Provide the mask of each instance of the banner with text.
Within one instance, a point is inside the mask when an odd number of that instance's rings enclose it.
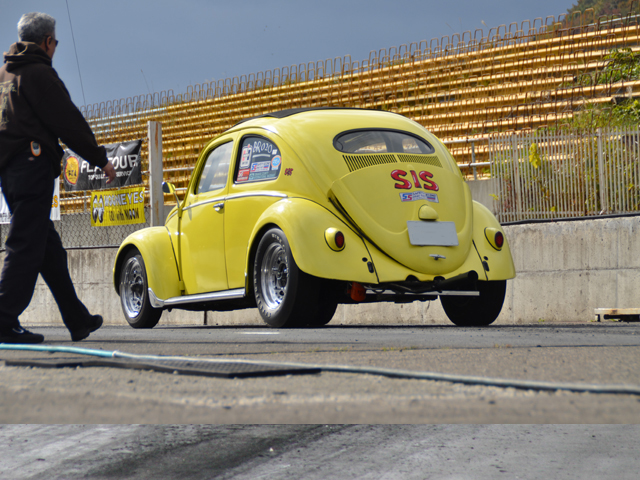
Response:
[[[54,221],[60,221],[60,179],[59,177],[54,180],[54,194],[52,200],[50,219]],[[11,219],[11,215],[0,185],[0,224],[9,224]]]
[[[105,145],[108,159],[114,166],[116,173],[116,179],[110,184],[106,184],[107,179],[103,171],[99,168],[91,165],[71,150],[66,150],[63,159],[63,167],[64,187],[65,191],[94,190],[127,186],[141,184],[142,180],[140,155],[142,140],[137,140],[115,144]]]
[[[144,198],[145,191],[143,186],[116,190],[93,191],[91,195],[91,226],[98,227],[124,225],[145,223]]]

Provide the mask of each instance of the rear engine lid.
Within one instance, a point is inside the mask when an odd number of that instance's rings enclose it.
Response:
[[[408,268],[424,274],[443,275],[460,267],[467,258],[472,240],[472,201],[469,189],[458,173],[443,167],[437,154],[423,154],[385,153],[381,154],[344,154],[344,159],[350,169],[350,173],[333,182],[329,195],[370,241],[386,254]]]

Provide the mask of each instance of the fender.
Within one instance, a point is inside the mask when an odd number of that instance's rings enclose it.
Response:
[[[487,280],[506,280],[514,278],[516,274],[515,268],[507,237],[501,225],[487,207],[473,200],[473,240],[478,253],[490,269],[484,272]],[[494,228],[502,232],[504,236],[504,244],[501,250],[497,250],[491,246],[485,235],[485,228]],[[482,271],[478,271],[481,281],[482,279]]]
[[[372,261],[362,238],[333,213],[327,209],[312,201],[300,198],[287,198],[275,203],[265,210],[258,220],[251,234],[251,242],[252,248],[248,249],[246,261],[247,273],[253,270],[253,254],[265,231],[272,227],[278,227],[283,231],[289,241],[294,259],[299,268],[306,273],[317,277],[366,283],[377,283],[376,273],[370,271],[368,263]],[[345,236],[345,248],[340,251],[333,251],[326,242],[324,234],[327,228],[338,228]]]
[[[114,289],[119,293],[119,278],[122,261],[127,251],[134,246],[139,250],[145,262],[148,284],[158,298],[169,298],[181,295],[180,282],[175,254],[169,230],[165,227],[149,227],[133,233],[124,240],[117,252],[113,270]]]

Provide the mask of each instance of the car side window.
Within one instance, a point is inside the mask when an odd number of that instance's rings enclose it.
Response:
[[[239,184],[259,181],[272,180],[278,177],[281,169],[282,160],[282,156],[280,151],[274,143],[264,137],[254,136],[248,136],[243,139],[240,151],[240,158],[236,176],[235,183]]]
[[[209,153],[198,183],[196,194],[214,191],[222,188],[226,185],[234,142],[230,141],[217,147]]]

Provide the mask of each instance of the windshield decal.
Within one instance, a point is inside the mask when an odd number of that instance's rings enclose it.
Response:
[[[274,143],[267,139],[260,137],[248,136],[243,141],[239,165],[235,183],[244,183],[265,180],[273,180],[277,178],[279,174],[282,161],[282,157]]]
[[[243,147],[242,152],[240,167],[242,169],[248,168],[250,165],[252,148],[251,144],[248,144]]]

